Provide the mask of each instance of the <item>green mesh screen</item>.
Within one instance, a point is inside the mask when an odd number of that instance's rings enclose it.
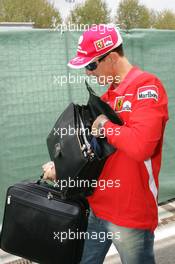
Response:
[[[86,102],[88,97],[84,83],[84,79],[89,79],[84,74],[83,70],[74,71],[67,67],[67,63],[70,58],[75,55],[77,42],[80,32],[66,32],[62,34],[56,31],[42,30],[12,31],[0,31],[0,209],[0,223],[1,221],[7,187],[12,184],[28,178],[33,178],[37,179],[41,173],[41,168],[42,164],[49,160],[46,144],[46,138],[51,128],[59,115],[71,100],[81,104]],[[125,51],[131,62],[140,66],[145,70],[155,73],[163,82],[168,92],[170,117],[165,136],[162,168],[160,178],[160,191],[159,200],[163,201],[175,196],[175,186],[174,182],[175,166],[175,146],[174,142],[175,126],[174,117],[175,81],[174,69],[175,51],[175,31],[147,30],[132,30],[127,33],[123,33],[125,44]],[[100,87],[91,82],[91,84],[99,95],[105,91],[106,87]]]

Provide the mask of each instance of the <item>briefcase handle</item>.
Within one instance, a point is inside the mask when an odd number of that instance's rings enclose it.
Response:
[[[44,175],[44,171],[39,177],[39,179],[34,182],[38,185],[42,185],[40,184],[42,183],[46,185],[52,189],[52,190],[56,191],[59,196],[60,194],[60,198],[63,199],[67,199],[67,189],[63,190],[59,190],[61,189],[57,187],[56,184],[56,182],[54,182],[55,184],[51,185],[50,183],[49,185],[47,181],[43,179]]]
[[[44,171],[39,177],[39,178],[36,183],[39,184],[40,184],[41,180],[42,182],[44,175]]]
[[[37,183],[39,185],[42,181],[46,183],[47,183],[47,181],[43,179],[44,175],[44,171],[39,177],[40,178],[36,181],[36,185]]]
[[[47,181],[43,179],[44,175],[44,171],[39,177],[38,181],[37,179],[35,183],[39,185],[40,185],[42,181],[45,183],[47,183]]]
[[[61,191],[60,190],[60,189],[55,186],[49,186],[51,189],[52,190],[56,191],[58,196],[63,200],[72,200],[72,201],[74,200],[80,203],[80,201],[82,205],[83,203],[86,209],[86,216],[90,215],[89,214],[89,205],[88,201],[85,196],[81,193],[77,195],[78,194],[76,194],[72,196],[71,196],[67,194],[67,190]],[[43,179],[44,173],[42,173],[39,178],[35,183],[39,185],[40,185]],[[44,183],[48,185],[47,181],[44,180]]]

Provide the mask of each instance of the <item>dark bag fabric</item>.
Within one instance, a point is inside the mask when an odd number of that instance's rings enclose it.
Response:
[[[54,188],[46,183],[27,182],[23,182],[14,185],[8,188],[4,214],[0,243],[1,249],[7,252],[36,262],[42,264],[51,264],[55,263],[68,264],[76,264],[80,262],[82,254],[84,240],[84,236],[76,235],[80,232],[86,232],[88,219],[89,209],[87,201],[82,197],[80,197],[76,200],[62,200],[58,191]]]
[[[89,99],[87,105],[81,105],[70,103],[63,113],[59,117],[47,138],[47,145],[51,160],[54,161],[58,183],[61,181],[67,181],[67,185],[62,190],[66,195],[70,196],[77,193],[83,193],[88,196],[93,193],[92,181],[97,180],[102,170],[108,156],[117,150],[107,142],[106,138],[96,138],[91,135],[91,127],[94,121],[100,114],[104,114],[114,123],[122,125],[122,122],[113,109],[106,103],[101,100],[93,91],[90,86],[86,83],[87,88],[89,92]],[[70,180],[74,181],[74,186],[70,184]],[[69,129],[73,129],[68,134]],[[60,132],[64,130],[64,135]]]
[[[103,114],[108,117],[107,118],[115,124],[117,124],[121,126],[123,125],[123,121],[122,121],[114,110],[98,96],[95,93],[86,81],[85,81],[87,89],[89,93],[89,99],[87,105],[88,111],[91,118],[91,127],[92,125],[92,124],[95,120],[100,114]],[[102,153],[101,155],[103,159],[113,153],[116,149],[111,145],[108,143],[107,142],[106,138],[99,138],[98,140]],[[86,120],[83,121],[86,122]]]

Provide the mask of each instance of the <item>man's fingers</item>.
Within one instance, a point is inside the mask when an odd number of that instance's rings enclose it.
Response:
[[[48,170],[49,168],[53,168],[54,166],[54,162],[50,161],[51,162],[48,162],[42,166],[42,168],[44,172]]]
[[[48,168],[44,173],[43,179],[46,180],[52,180],[52,181],[56,179],[56,177],[55,168]]]
[[[45,171],[44,174],[43,179],[45,180],[49,179],[49,169]]]
[[[49,169],[44,173],[43,179],[46,180],[52,180],[53,179]]]

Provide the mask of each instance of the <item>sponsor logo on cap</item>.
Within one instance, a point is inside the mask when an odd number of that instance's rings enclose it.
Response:
[[[84,62],[85,58],[83,57],[76,57],[72,59],[72,62],[77,63]]]
[[[97,40],[99,41],[95,42],[95,46],[97,51],[98,51],[104,48],[104,44],[102,40]]]
[[[148,85],[150,86],[145,86],[141,87],[138,89],[137,98],[138,100],[147,99],[156,99],[154,100],[158,101],[158,87],[154,85]]]
[[[111,35],[108,36],[94,42],[95,48],[97,52],[113,45],[114,45],[113,41],[112,40]]]

